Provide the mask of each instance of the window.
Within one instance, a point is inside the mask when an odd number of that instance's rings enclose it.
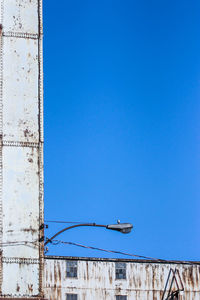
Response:
[[[72,260],[66,262],[66,276],[69,278],[77,278],[77,261],[70,261]],[[78,299],[76,298],[71,298],[74,299]],[[68,300],[68,298],[66,299]]]
[[[117,262],[116,264],[115,262],[115,267],[116,279],[126,279],[126,263]]]
[[[116,298],[116,300],[127,300],[127,296],[123,295],[117,295]]]
[[[78,295],[76,294],[66,294],[66,300],[77,300],[78,299]]]

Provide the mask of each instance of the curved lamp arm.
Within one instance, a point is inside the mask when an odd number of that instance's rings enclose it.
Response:
[[[56,237],[62,233],[70,229],[78,227],[86,226],[99,227],[103,227],[107,229],[118,231],[120,231],[122,233],[128,233],[132,230],[133,226],[132,224],[128,223],[121,223],[110,225],[104,225],[93,223],[83,223],[81,224],[73,225],[65,228],[58,232],[50,238],[48,239],[47,237],[47,241],[44,243],[44,247],[45,246],[49,243]]]

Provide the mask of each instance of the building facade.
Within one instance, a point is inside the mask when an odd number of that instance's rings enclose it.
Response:
[[[45,256],[44,290],[46,298],[50,300],[142,300],[200,300],[200,263],[182,262],[161,262],[137,260],[115,259],[86,258],[74,257],[57,257]]]

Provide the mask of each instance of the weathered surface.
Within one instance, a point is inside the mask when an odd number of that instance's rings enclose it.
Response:
[[[39,160],[37,148],[23,147],[3,147],[3,194],[5,201],[3,207],[3,243],[10,243],[22,241],[33,242],[37,241],[35,244],[31,244],[31,247],[24,246],[12,247],[6,247],[3,251],[3,255],[7,257],[35,258],[39,259],[38,242],[38,230],[39,226],[38,203],[36,206],[36,199],[39,199],[39,195],[38,160]]]
[[[43,250],[39,239],[44,233],[39,229],[43,221],[43,89],[42,58],[42,0],[0,0],[0,126],[0,242],[1,254],[0,277],[0,296],[8,298],[30,298],[42,296],[43,260]]]
[[[38,0],[6,0],[5,2],[4,0],[3,8],[5,12],[4,16],[4,20],[3,24],[5,32],[29,33],[35,34],[38,33],[38,26],[39,22],[38,17]]]
[[[11,141],[31,142],[35,143],[39,143],[39,126],[38,117],[39,113],[38,100],[38,40],[11,37],[13,38],[5,38],[3,52],[4,66],[10,66],[4,69],[3,74],[3,136],[4,140]]]
[[[121,261],[126,262],[126,279],[115,279],[115,263],[122,260],[90,259],[70,258],[48,257],[45,258],[45,296],[51,300],[66,300],[66,293],[73,293],[78,294],[78,300],[114,300],[116,295],[127,295],[127,300],[161,300],[164,292],[170,269],[174,270],[177,269],[180,275],[176,277],[176,279],[180,289],[184,288],[184,291],[180,291],[179,298],[181,300],[200,300],[200,264],[174,263],[158,263],[152,262],[123,260]],[[66,278],[66,259],[72,260],[76,259],[78,263],[77,278]],[[172,290],[176,290],[177,288],[175,280],[172,286]],[[169,290],[169,285],[166,289]]]
[[[39,288],[39,282],[38,278],[39,274],[38,269],[39,271],[39,261],[34,263],[32,262],[34,261],[24,261],[26,262],[20,264],[17,260],[11,260],[11,258],[9,262],[9,260],[5,260],[3,266],[3,284],[2,289],[3,291],[7,291],[9,292],[4,294],[17,295],[27,295],[27,297],[32,295],[36,295],[40,292],[38,292]]]
[[[43,298],[37,298],[39,297],[35,298],[37,297],[32,298],[28,297],[29,298],[18,298],[20,297],[15,298],[17,297],[13,298],[14,297],[10,298],[11,297],[7,298],[9,297],[3,298],[0,297],[0,300],[6,300],[4,299],[9,300],[17,300],[15,299],[22,300],[49,300],[47,299],[46,299],[42,297]]]

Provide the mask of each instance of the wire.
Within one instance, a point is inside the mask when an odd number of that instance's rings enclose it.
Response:
[[[67,242],[60,240],[53,240],[54,243],[55,241],[57,245],[60,244],[66,244],[80,247],[88,249],[96,250],[105,252],[118,254],[128,256],[134,257],[142,259],[153,260],[160,262],[167,262],[167,260],[155,258],[144,256],[142,255],[132,254],[120,251],[110,250],[105,249],[96,247],[88,246],[76,243],[71,242]]]
[[[75,224],[80,224],[85,223],[87,222],[82,222],[68,221],[64,221],[50,220],[44,220],[45,223],[60,223]]]
[[[109,253],[113,253],[122,255],[129,256],[142,259],[149,260],[153,260],[159,262],[163,262],[167,263],[172,262],[171,260],[167,260],[150,257],[145,256],[136,254],[132,254],[120,251],[113,250],[109,250],[101,248],[90,246],[88,246],[72,242],[68,242],[60,240],[52,240],[51,243],[53,245],[64,244],[76,246],[88,249],[101,251]],[[34,240],[36,241],[20,241],[10,242],[0,243],[0,247],[6,247],[21,246],[25,246],[30,247],[30,243],[31,244],[36,247],[38,247],[38,245],[36,245],[38,242],[38,240]],[[173,262],[179,264],[186,263],[191,265],[198,264],[199,266],[199,262],[183,262],[175,261]]]
[[[60,240],[53,240],[53,242],[56,242],[56,245],[60,244],[64,244],[76,246],[88,249],[96,250],[105,252],[117,254],[133,257],[140,259],[150,260],[154,260],[156,262],[161,263],[169,263],[173,262],[177,264],[187,264],[191,265],[198,264],[199,266],[199,262],[190,262],[188,261],[184,262],[178,261],[166,260],[157,258],[149,257],[141,255],[136,254],[132,254],[120,251],[110,250],[105,249],[96,247],[88,246],[72,242],[67,242]]]
[[[38,241],[16,241],[14,242],[8,242],[0,243],[0,247],[5,247],[20,246],[30,246],[30,244],[33,244],[34,246],[38,246],[34,244],[38,243]]]

